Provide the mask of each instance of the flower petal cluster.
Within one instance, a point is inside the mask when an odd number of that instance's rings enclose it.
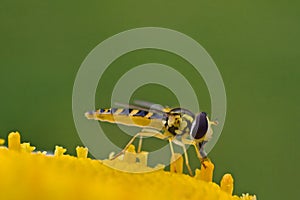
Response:
[[[88,153],[88,149],[84,147],[76,147],[77,157],[64,154],[68,151],[62,147],[56,146],[53,156],[42,152],[35,152],[33,147],[28,143],[21,143],[21,138],[18,132],[9,133],[8,140],[8,148],[4,146],[0,146],[0,177],[1,199],[36,199],[51,200],[70,199],[74,200],[79,199],[132,199],[178,199],[227,200],[255,200],[256,196],[244,195],[242,197],[232,196],[233,186],[233,179],[231,175],[225,175],[222,180],[220,186],[212,181],[213,164],[208,160],[205,169],[197,170],[195,177],[193,177],[180,173],[182,164],[176,162],[172,169],[176,168],[176,172],[168,172],[163,170],[162,166],[158,166],[158,170],[147,173],[128,173],[117,170],[107,166],[107,161],[94,160],[87,157]],[[111,165],[117,165],[129,168],[133,166],[142,170],[149,168],[146,164],[146,160],[147,152],[142,155],[136,155],[134,151],[127,151],[124,156],[123,160],[112,161]],[[133,158],[135,156],[140,156],[142,162],[137,164]]]

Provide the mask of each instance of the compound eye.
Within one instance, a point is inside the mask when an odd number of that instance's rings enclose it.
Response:
[[[193,123],[191,129],[191,136],[195,139],[199,139],[205,136],[206,132],[207,132],[208,128],[207,114],[204,112],[202,112],[196,116],[196,118]]]

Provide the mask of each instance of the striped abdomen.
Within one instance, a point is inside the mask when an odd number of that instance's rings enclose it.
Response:
[[[164,126],[166,120],[166,116],[162,114],[155,113],[148,111],[135,109],[121,108],[113,108],[109,109],[100,109],[98,110],[85,113],[85,116],[89,119],[91,119],[114,123],[122,124],[130,126],[146,127],[153,128],[159,130],[161,130]]]

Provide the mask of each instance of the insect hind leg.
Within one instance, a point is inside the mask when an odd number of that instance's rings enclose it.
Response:
[[[138,136],[139,137],[141,138],[144,137],[153,137],[163,140],[165,140],[169,138],[169,136],[166,136],[162,134],[159,132],[140,132],[138,133],[132,137],[130,141],[127,144],[124,149],[117,154],[112,158],[110,159],[113,160],[117,158],[121,155],[125,153],[125,152]],[[140,139],[138,150],[139,151],[141,150],[142,142]]]
[[[141,136],[140,135],[139,141],[138,148],[137,152],[140,153],[141,152],[142,144],[143,137]]]

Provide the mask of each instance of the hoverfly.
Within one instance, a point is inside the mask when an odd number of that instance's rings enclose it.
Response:
[[[181,108],[171,108],[143,101],[135,101],[136,105],[118,104],[120,106],[125,108],[120,108],[98,109],[100,110],[86,112],[85,115],[88,119],[92,119],[107,122],[139,127],[143,128],[142,131],[133,136],[124,149],[112,158],[113,160],[125,152],[135,139],[139,137],[139,141],[138,152],[141,152],[142,140],[143,137],[155,137],[164,140],[168,140],[170,144],[171,154],[174,155],[172,143],[175,143],[183,148],[185,159],[185,163],[191,176],[193,174],[189,164],[187,151],[185,145],[191,145],[196,149],[197,156],[204,167],[203,161],[208,159],[204,147],[212,135],[212,130],[211,125],[217,125],[217,121],[210,121],[210,120],[205,112],[201,112],[196,115],[187,109]]]

